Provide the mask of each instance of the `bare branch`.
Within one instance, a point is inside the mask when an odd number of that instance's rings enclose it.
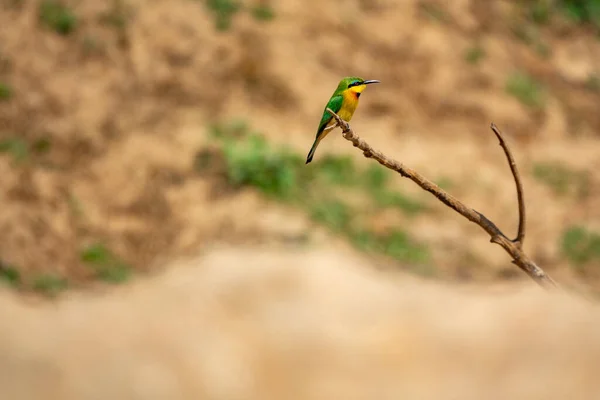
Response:
[[[504,139],[502,134],[495,124],[491,123],[491,128],[500,142],[500,145],[503,149],[508,161],[515,181],[517,192],[519,215],[519,221],[517,237],[512,241],[516,244],[522,247],[525,235],[526,223],[525,202],[524,204],[523,188],[521,179],[517,169],[516,163],[509,148]]]
[[[557,286],[555,282],[522,251],[522,243],[525,233],[525,212],[522,185],[514,160],[499,130],[492,124],[492,129],[498,138],[509,162],[517,187],[517,193],[519,200],[519,226],[517,238],[513,240],[509,239],[496,225],[481,213],[467,206],[432,182],[413,170],[375,150],[367,143],[354,133],[347,122],[343,120],[328,107],[327,111],[336,119],[337,123],[342,129],[343,137],[351,142],[362,151],[364,156],[375,160],[385,167],[398,172],[401,176],[409,178],[423,189],[434,195],[437,199],[486,231],[491,237],[491,242],[500,245],[511,257],[514,263],[532,278],[538,284],[546,288],[552,288]]]

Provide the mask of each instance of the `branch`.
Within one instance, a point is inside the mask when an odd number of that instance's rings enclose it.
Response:
[[[347,122],[343,120],[328,107],[327,111],[337,120],[337,126],[341,126],[343,137],[351,142],[362,151],[364,156],[375,160],[387,168],[395,171],[402,176],[410,179],[422,188],[432,194],[443,203],[457,212],[470,221],[478,225],[489,234],[491,238],[490,242],[500,245],[512,258],[512,262],[520,268],[542,287],[553,288],[557,286],[555,282],[523,252],[522,246],[525,235],[525,210],[522,185],[514,159],[499,129],[492,123],[491,128],[499,140],[507,158],[516,184],[519,208],[519,224],[517,237],[513,240],[509,239],[496,225],[481,213],[467,206],[432,182],[413,170],[375,150],[367,143],[354,133]]]
[[[519,214],[519,221],[517,237],[512,242],[522,247],[525,235],[526,223],[525,207],[522,182],[519,175],[515,161],[500,131],[495,124],[491,123],[491,128],[500,142],[500,145],[503,149],[505,154],[515,181],[517,193]]]

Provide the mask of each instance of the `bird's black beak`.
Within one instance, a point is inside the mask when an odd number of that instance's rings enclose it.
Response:
[[[380,81],[378,80],[367,80],[362,83],[365,85],[376,83],[380,83]]]

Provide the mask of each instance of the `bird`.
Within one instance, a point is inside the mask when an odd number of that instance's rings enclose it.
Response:
[[[336,122],[332,115],[326,110],[328,108],[335,112],[342,120],[349,122],[358,106],[359,98],[367,85],[381,82],[378,80],[367,80],[357,77],[344,77],[339,83],[335,91],[326,105],[320,122],[318,128],[315,140],[307,156],[306,164],[310,163],[314,156],[317,147],[320,142],[332,129],[336,127]]]

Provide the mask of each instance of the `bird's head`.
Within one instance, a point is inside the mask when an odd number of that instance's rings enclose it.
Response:
[[[380,80],[365,80],[361,78],[357,77],[346,77],[341,80],[338,86],[338,90],[342,91],[349,90],[359,95],[363,92],[367,85],[375,83],[380,83]]]

